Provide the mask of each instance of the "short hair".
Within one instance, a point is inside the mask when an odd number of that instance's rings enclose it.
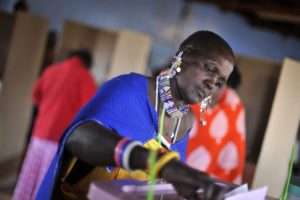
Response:
[[[91,54],[88,50],[84,49],[80,49],[72,51],[71,51],[68,56],[68,58],[75,56],[79,57],[84,64],[87,68],[90,68],[92,64],[92,58]]]
[[[186,55],[193,57],[200,55],[198,54],[207,55],[222,55],[231,60],[234,61],[234,54],[232,49],[228,43],[220,36],[213,32],[204,30],[205,31],[199,31],[195,32],[188,37],[180,44],[179,51],[183,51],[185,52],[183,56]]]

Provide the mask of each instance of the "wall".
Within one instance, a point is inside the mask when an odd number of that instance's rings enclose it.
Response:
[[[184,23],[180,19],[179,14],[183,5],[183,0],[112,0],[108,1],[102,0],[54,0],[50,1],[46,0],[27,0],[31,12],[49,18],[51,28],[60,31],[64,20],[71,19],[82,22],[97,27],[102,27],[107,29],[118,30],[122,28],[128,28],[137,31],[146,33],[152,36],[153,40],[152,51],[152,55],[150,59],[150,66],[154,68],[165,63],[166,60],[173,55],[178,44],[185,36],[194,31],[200,29],[206,29],[214,31],[223,36],[232,46],[236,53],[254,57],[265,58],[280,61],[286,56],[300,60],[300,40],[292,37],[284,37],[277,33],[253,27],[247,24],[246,20],[240,16],[231,12],[223,12],[213,5],[205,4],[192,4],[191,8],[193,16]],[[14,0],[2,0],[0,4],[0,9],[4,10],[11,11],[13,6]]]
[[[9,45],[11,41],[11,36],[13,33],[13,32],[15,17],[11,16],[11,15],[6,13],[0,12],[0,27],[5,27],[5,29],[1,28],[0,31],[0,73],[0,80],[2,81],[5,69],[6,60],[9,48]],[[0,90],[1,92],[1,88],[0,86]]]

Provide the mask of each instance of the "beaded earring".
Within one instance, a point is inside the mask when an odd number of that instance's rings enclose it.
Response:
[[[209,103],[210,103],[212,97],[210,96],[207,97],[203,100],[202,101],[200,107],[200,119],[199,123],[203,126],[205,126],[206,125],[205,114],[206,111]]]
[[[181,67],[180,67],[182,63],[182,59],[183,51],[181,51],[177,54],[178,55],[174,57],[175,59],[172,63],[172,65],[169,71],[169,78],[172,78],[177,74],[181,72]]]

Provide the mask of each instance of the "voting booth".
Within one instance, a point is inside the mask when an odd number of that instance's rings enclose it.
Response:
[[[118,75],[133,72],[144,74],[146,74],[148,69],[148,62],[151,45],[151,40],[149,36],[145,34],[126,29],[115,31],[99,28],[89,26],[81,23],[68,20],[64,24],[58,51],[58,58],[63,58],[67,56],[68,52],[80,48],[88,49],[92,52],[94,63],[93,61],[92,71],[96,81],[99,85],[106,80],[110,79]]]
[[[0,61],[1,81],[0,104],[0,162],[5,164],[0,164],[0,177],[6,176],[11,171],[16,170],[18,165],[19,157],[24,147],[24,142],[26,139],[26,134],[29,124],[32,107],[31,92],[32,87],[38,75],[39,69],[42,63],[48,31],[48,22],[45,18],[26,13],[21,12],[14,15],[2,12],[0,12]]]

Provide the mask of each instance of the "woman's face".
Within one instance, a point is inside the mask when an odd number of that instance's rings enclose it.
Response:
[[[233,69],[234,64],[233,59],[229,59],[225,57],[219,56],[207,56],[205,57],[200,57],[196,59],[188,61],[183,60],[182,67],[181,65],[182,70],[177,76],[178,88],[183,101],[187,104],[195,104],[201,102],[205,98],[221,89],[223,85],[225,85],[227,80]]]

